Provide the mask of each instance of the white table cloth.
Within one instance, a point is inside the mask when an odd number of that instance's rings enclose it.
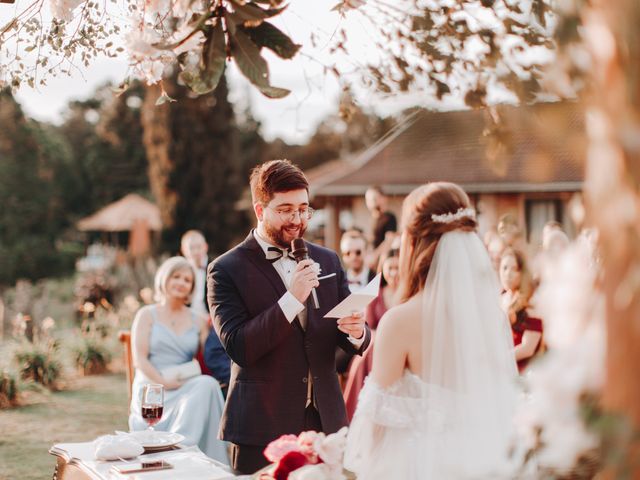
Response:
[[[166,480],[171,479],[192,480],[230,480],[249,479],[249,476],[236,476],[232,474],[228,467],[206,456],[195,446],[178,448],[174,450],[145,454],[128,461],[100,461],[95,459],[94,442],[86,442],[82,443],[62,443],[54,445],[48,452],[63,459],[70,465],[74,465],[84,472],[91,480],[118,480],[122,479],[135,480]],[[123,475],[111,471],[111,466],[144,461],[162,460],[171,463],[174,468],[165,470]]]

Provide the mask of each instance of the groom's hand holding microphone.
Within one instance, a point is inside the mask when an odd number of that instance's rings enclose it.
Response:
[[[314,289],[319,286],[318,274],[319,274],[319,265],[309,258],[308,251],[304,242],[302,239],[294,239],[291,244],[291,250],[293,255],[298,263],[292,277],[289,289],[297,300],[304,304],[309,296],[313,295],[313,308],[318,309],[319,305],[316,293]],[[338,319],[337,324],[338,329],[355,339],[359,340],[363,337],[365,329],[365,320],[363,312],[353,312],[351,316]]]
[[[302,260],[297,264],[292,276],[289,288],[289,290],[300,303],[304,304],[311,293],[312,289],[319,286],[318,275],[318,269],[314,266],[315,262],[309,258],[305,260]]]

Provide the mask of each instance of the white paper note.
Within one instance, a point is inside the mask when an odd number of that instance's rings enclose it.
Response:
[[[323,316],[326,318],[342,318],[350,316],[354,312],[362,312],[370,302],[374,300],[378,296],[381,279],[381,274],[378,274],[362,289],[351,294],[326,314]]]

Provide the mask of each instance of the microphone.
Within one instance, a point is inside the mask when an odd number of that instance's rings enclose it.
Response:
[[[297,263],[303,260],[309,259],[308,250],[303,239],[301,238],[294,238],[291,243],[291,253],[295,259]],[[313,304],[314,309],[319,309],[319,304],[315,288],[311,288],[311,293]]]

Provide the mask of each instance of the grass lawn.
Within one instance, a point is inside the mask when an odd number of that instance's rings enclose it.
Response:
[[[55,393],[42,397],[41,401],[23,407],[0,411],[0,480],[36,480],[52,478],[56,458],[48,454],[48,449],[55,443],[90,441],[102,434],[113,433],[114,430],[127,430],[128,404],[128,395],[125,374],[109,374],[79,378],[70,383],[65,391]]]

